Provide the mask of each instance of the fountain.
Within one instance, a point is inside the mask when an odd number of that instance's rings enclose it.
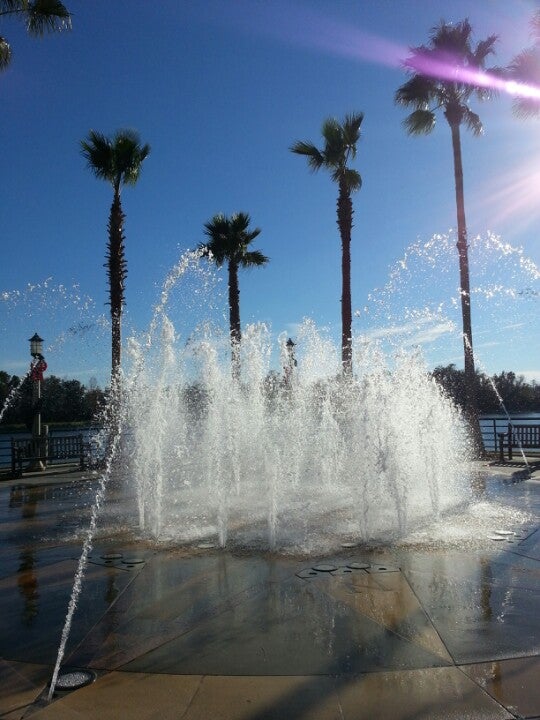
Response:
[[[376,344],[356,343],[359,370],[353,381],[320,370],[326,367],[338,368],[337,349],[324,340],[311,321],[304,324],[298,336],[298,367],[291,378],[271,371],[271,338],[266,326],[246,327],[242,352],[242,383],[233,382],[226,344],[204,334],[186,347],[177,341],[171,320],[162,312],[160,336],[154,360],[149,350],[133,340],[130,347],[136,379],[127,377],[126,420],[130,435],[126,442],[126,474],[135,482],[140,529],[144,536],[163,542],[182,543],[212,542],[251,548],[307,553],[327,550],[348,539],[358,542],[391,541],[403,536],[419,523],[437,518],[469,497],[467,440],[458,412],[430,378],[418,353],[399,353],[391,368]],[[281,338],[282,366],[286,364],[285,338]]]
[[[123,409],[126,427],[119,463],[136,495],[137,526],[142,537],[165,544],[233,546],[258,550],[304,553],[327,552],[345,542],[365,543],[394,542],[462,507],[471,500],[470,449],[461,415],[430,377],[419,349],[406,345],[411,327],[422,330],[432,321],[459,347],[457,307],[448,288],[449,297],[418,310],[410,303],[419,296],[412,275],[422,278],[447,254],[456,253],[451,235],[413,244],[391,272],[388,285],[370,299],[363,318],[380,324],[381,315],[405,329],[404,333],[361,335],[354,340],[355,377],[347,382],[339,374],[339,348],[313,321],[305,320],[295,340],[298,363],[291,375],[285,334],[275,341],[266,325],[249,325],[243,334],[241,383],[232,380],[227,332],[207,322],[188,335],[179,333],[173,324],[172,292],[179,286],[189,287],[189,303],[198,295],[199,312],[210,296],[215,276],[200,265],[198,252],[185,254],[167,277],[147,334],[130,337]],[[478,283],[473,289],[476,301],[515,298],[534,299],[540,273],[518,250],[491,234],[473,241],[484,249],[472,255]],[[492,255],[507,277],[526,286],[525,296],[487,273]],[[389,299],[399,297],[399,311],[389,316]],[[384,345],[390,336],[394,341],[390,350]],[[182,309],[188,298],[183,292]]]
[[[132,336],[129,346],[132,370],[126,376],[127,475],[136,487],[138,520],[142,536],[162,542],[187,544],[201,542],[295,552],[315,552],[331,549],[347,538],[360,542],[393,541],[470,500],[469,446],[459,413],[430,378],[420,352],[410,345],[410,336],[432,323],[444,338],[460,348],[458,306],[451,277],[443,284],[447,297],[418,308],[422,282],[436,265],[448,269],[447,255],[455,256],[454,238],[437,235],[426,243],[415,242],[391,271],[388,284],[369,299],[360,328],[365,334],[367,324],[393,323],[404,331],[358,336],[354,342],[355,378],[349,383],[338,376],[339,348],[311,321],[305,321],[296,339],[298,365],[288,378],[285,336],[279,338],[279,362],[269,329],[263,325],[247,327],[242,341],[242,383],[232,382],[227,334],[203,325],[187,340],[176,332],[168,305],[175,282],[182,277],[182,284],[197,265],[196,254],[187,254],[168,277],[148,333],[141,339]],[[508,297],[526,301],[535,297],[540,273],[519,248],[513,248],[489,232],[485,239],[475,238],[472,244],[483,249],[472,253],[473,269],[478,280],[473,289],[475,303],[491,302],[490,317],[504,318],[498,300],[508,309]],[[390,301],[397,296],[399,309],[389,314]],[[506,284],[493,275],[493,268],[503,273]]]
[[[354,338],[355,379],[344,379],[339,373],[339,349],[313,321],[304,321],[295,338],[296,367],[292,368],[286,334],[276,340],[263,324],[246,326],[243,337],[241,382],[232,381],[228,333],[206,322],[187,335],[174,327],[170,295],[180,279],[182,285],[192,275],[210,282],[210,274],[199,267],[197,253],[187,253],[168,276],[147,333],[129,337],[121,400],[113,414],[122,420],[115,435],[108,438],[108,456],[92,508],[47,700],[52,700],[59,679],[73,619],[94,540],[121,538],[142,548],[186,548],[196,554],[217,547],[271,559],[277,555],[326,556],[378,547],[405,547],[408,542],[430,544],[438,527],[442,538],[462,539],[463,526],[456,529],[455,518],[461,516],[471,538],[471,528],[499,526],[515,528],[531,518],[525,513],[476,499],[471,491],[469,446],[465,426],[457,409],[431,378],[420,352],[415,348],[384,351],[379,340],[366,336]],[[119,507],[107,508],[107,494],[110,487],[124,498]],[[308,573],[312,575],[334,565],[320,564]],[[202,291],[198,297],[206,304],[208,294]]]

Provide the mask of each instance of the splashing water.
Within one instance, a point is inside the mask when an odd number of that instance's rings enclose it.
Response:
[[[105,316],[96,314],[96,303],[92,298],[82,292],[78,284],[69,285],[54,282],[52,277],[41,282],[27,285],[21,290],[0,290],[0,329],[3,333],[4,347],[19,348],[23,337],[20,330],[26,328],[26,338],[38,330],[40,335],[46,339],[43,353],[47,356],[50,372],[63,372],[58,360],[62,361],[61,353],[67,350],[71,353],[70,366],[78,368],[78,372],[83,372],[86,368],[89,375],[96,373],[95,360],[98,356],[108,357],[106,340],[110,337],[110,324]],[[15,370],[21,368],[21,362],[12,363]]]
[[[168,293],[178,278],[196,266],[197,256],[182,260],[167,280],[147,335],[129,340],[131,368],[126,378],[130,388],[124,397],[126,418],[130,434],[127,453],[120,464],[126,466],[126,477],[136,485],[139,523],[143,535],[162,542],[189,543],[212,539],[224,545],[306,552],[331,547],[348,535],[364,541],[399,538],[414,526],[461,504],[468,495],[468,443],[460,415],[431,379],[419,353],[397,353],[389,361],[375,342],[355,341],[356,374],[354,380],[346,381],[338,374],[340,350],[309,321],[304,322],[297,339],[298,368],[290,379],[272,368],[273,342],[269,329],[263,325],[246,326],[242,343],[242,380],[238,384],[231,378],[229,336],[203,325],[183,343],[167,313]],[[281,338],[282,365],[286,363],[285,337]]]
[[[47,698],[49,703],[52,699],[54,694],[74,615],[82,588],[83,581],[88,562],[89,555],[92,549],[94,536],[96,531],[100,509],[103,503],[107,486],[113,469],[113,465],[117,457],[122,435],[122,423],[117,414],[122,402],[118,401],[121,396],[121,389],[119,384],[115,396],[111,398],[110,405],[106,412],[105,424],[110,428],[103,431],[107,436],[107,450],[104,470],[99,479],[97,492],[92,506],[89,525],[86,531],[81,554],[78,563],[65,621],[61,636],[59,648]]]
[[[321,376],[310,350],[310,361],[304,368],[300,352],[298,373],[289,385],[269,373],[270,339],[265,326],[246,327],[242,358],[243,383],[234,383],[227,358],[220,362],[220,348],[211,337],[202,338],[197,348],[198,369],[194,376],[188,373],[185,352],[175,347],[173,325],[164,316],[161,363],[156,376],[146,364],[141,347],[131,346],[140,376],[126,400],[128,421],[133,434],[127,472],[136,482],[141,531],[158,540],[185,543],[210,538],[224,544],[308,552],[330,546],[349,535],[362,540],[391,539],[407,533],[414,524],[439,515],[462,502],[467,493],[466,437],[457,412],[431,381],[419,356],[402,354],[391,371],[376,347],[362,347],[363,362],[370,369],[351,382],[335,376]],[[320,344],[322,367],[326,364],[324,343]],[[314,327],[310,327],[311,343],[317,344]]]
[[[18,398],[22,389],[23,385],[28,378],[31,371],[28,371],[25,377],[24,376],[18,385],[14,385],[10,390],[6,398],[3,406],[0,410],[0,422],[1,422],[5,414]]]
[[[488,375],[481,360],[476,356],[475,361],[477,366],[484,374],[497,400],[502,411],[506,417],[509,425],[512,423],[512,418],[500,393],[497,388],[493,378]],[[531,477],[531,469],[523,448],[521,443],[518,438],[518,448],[522,458],[522,461],[525,466],[526,472],[526,476]],[[466,337],[464,337],[464,341],[470,348],[470,345]],[[497,449],[498,438],[495,438],[495,449]]]
[[[121,399],[132,391],[134,384],[138,382],[139,369],[135,368],[134,372],[126,381],[122,378],[112,387],[108,405],[104,410],[102,420],[104,427],[100,437],[94,439],[94,443],[102,445],[105,449],[104,469],[99,478],[97,490],[90,514],[90,522],[85,534],[82,551],[78,563],[65,621],[61,636],[58,653],[47,697],[49,703],[53,698],[79,597],[82,590],[83,581],[98,524],[100,510],[104,501],[108,484],[116,464],[121,462],[119,455],[125,424],[125,410],[127,406]],[[175,267],[164,284],[160,303],[155,307],[154,319],[162,314],[164,305],[168,300],[173,285],[189,268],[193,268],[200,257],[200,253],[187,253]],[[153,326],[152,325],[146,342],[149,344]]]
[[[436,234],[427,241],[419,240],[408,247],[403,256],[391,269],[387,283],[370,294],[364,307],[356,311],[358,331],[367,333],[369,337],[382,339],[387,347],[409,347],[419,343],[428,348],[434,362],[446,362],[461,357],[460,347],[462,343],[458,264],[455,234]],[[507,349],[507,334],[511,331],[515,347],[532,333],[540,331],[537,323],[538,311],[532,305],[540,299],[540,270],[530,258],[526,257],[522,249],[503,242],[499,236],[489,232],[484,236],[476,236],[470,240],[469,254],[475,350],[504,344]],[[519,358],[506,360],[510,365],[519,363]],[[433,289],[427,298],[426,291],[428,287]]]

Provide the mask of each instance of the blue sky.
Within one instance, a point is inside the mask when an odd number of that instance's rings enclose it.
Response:
[[[340,323],[340,242],[335,220],[336,187],[325,173],[310,174],[304,159],[289,152],[290,144],[302,138],[319,144],[323,119],[361,110],[365,115],[355,165],[363,177],[363,187],[354,197],[355,219],[352,250],[352,284],[355,334],[380,338],[383,343],[422,345],[428,365],[462,361],[457,294],[457,254],[447,234],[456,224],[450,131],[443,117],[430,137],[408,138],[401,124],[407,113],[392,102],[396,88],[406,79],[398,63],[410,47],[426,42],[433,24],[470,18],[477,41],[495,32],[500,38],[493,64],[503,65],[530,43],[528,24],[539,3],[528,0],[477,2],[426,0],[225,1],[65,0],[73,16],[73,31],[32,40],[14,20],[2,20],[0,31],[13,45],[12,64],[0,77],[3,110],[0,131],[4,176],[0,206],[3,258],[0,286],[0,369],[21,375],[29,363],[27,339],[36,331],[43,336],[51,374],[106,383],[110,362],[104,258],[111,187],[90,175],[78,146],[91,128],[109,135],[123,127],[135,128],[152,148],[137,186],[123,190],[128,271],[124,336],[147,328],[164,279],[184,251],[203,240],[203,224],[217,212],[245,211],[262,231],[255,245],[272,259],[267,268],[243,273],[240,278],[242,323],[267,322],[276,336],[283,331],[294,337],[306,316],[338,339]],[[462,134],[467,216],[471,246],[474,340],[480,368],[490,373],[510,369],[540,381],[540,318],[538,303],[540,252],[540,125],[538,120],[521,121],[512,115],[508,96],[474,107],[484,121],[484,137]],[[213,318],[227,313],[224,293],[192,297],[192,283],[179,288],[169,315],[183,338],[211,305]]]

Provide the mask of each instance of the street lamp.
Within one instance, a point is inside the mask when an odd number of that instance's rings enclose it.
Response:
[[[294,369],[297,365],[297,361],[294,355],[294,350],[295,344],[290,336],[286,342],[286,350],[287,354],[286,361],[286,365],[284,369],[285,382],[286,386],[290,386]]]
[[[41,458],[45,456],[43,444],[41,421],[41,382],[43,379],[43,373],[47,366],[42,353],[44,340],[36,332],[29,340],[30,344],[30,353],[33,359],[31,366],[30,375],[32,382],[32,399],[33,419],[32,432],[33,450],[32,454],[37,458],[31,467],[32,470],[44,470],[45,468]]]
[[[37,356],[42,354],[42,347],[44,340],[37,333],[33,333],[35,334],[29,339],[30,345],[30,353],[33,358],[37,357]]]

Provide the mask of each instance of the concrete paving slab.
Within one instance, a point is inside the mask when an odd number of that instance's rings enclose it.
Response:
[[[375,673],[363,676],[351,682],[345,681],[341,683],[338,692],[344,720],[372,720],[376,718],[396,720],[476,720],[509,720],[514,716],[465,675],[456,667]]]
[[[99,668],[101,677],[91,686],[66,694],[47,707],[29,706],[51,675],[80,548],[81,525],[88,517],[93,484],[81,476],[81,486],[73,488],[73,476],[67,475],[24,487],[0,486],[0,656],[0,714],[1,720],[86,718],[250,719],[362,720],[366,718],[492,720],[540,716],[537,676],[540,653],[540,621],[537,610],[540,597],[540,482],[528,481],[505,484],[504,505],[526,510],[532,519],[518,543],[482,542],[462,546],[345,548],[329,557],[300,558],[206,548],[157,548],[135,538],[125,527],[115,525],[118,498],[112,494],[108,531],[99,531],[76,612],[65,664]],[[111,553],[136,555],[145,561],[129,569],[113,558],[110,563],[101,555]],[[312,576],[304,570],[316,566],[336,566]]]
[[[540,653],[540,616],[536,610],[540,603],[540,586],[537,563],[528,574],[522,566],[517,576],[514,572],[511,557],[504,563],[499,562],[499,556],[493,552],[471,553],[435,549],[428,552],[419,550],[403,561],[405,574],[420,602],[433,623],[455,662],[459,664]]]
[[[372,720],[376,718],[398,720],[510,720],[515,717],[479,686],[455,667],[413,671],[381,672],[346,679],[324,676],[277,676],[271,677],[249,676],[185,676],[114,672],[100,679],[94,684],[64,697],[30,715],[36,720],[64,720],[82,718],[89,720],[117,720],[123,716],[134,720],[243,720]]]
[[[522,718],[532,718],[537,716],[540,705],[540,660],[538,656],[497,661],[486,663],[463,666],[460,669],[470,677],[491,696],[516,716]]]
[[[177,720],[184,717],[195,695],[200,687],[202,678],[191,676],[177,676],[123,673],[113,672],[100,678],[91,685],[66,695],[31,715],[32,720],[77,720],[81,718],[88,720],[149,720]],[[213,716],[209,715],[207,720]]]
[[[16,717],[21,717],[38,696],[42,688],[50,676],[50,666],[10,661],[0,658],[0,715],[2,719],[9,716]]]
[[[374,574],[358,573],[346,576],[342,575],[319,584],[320,588],[336,600],[353,608],[357,614],[365,615],[382,627],[396,634],[405,640],[417,645],[440,658],[444,664],[451,664],[452,660],[445,646],[402,573],[396,570],[394,571]]]
[[[329,578],[316,583],[293,577],[268,587],[261,587],[256,595],[247,597],[222,613],[208,618],[189,631],[124,666],[127,670],[197,674],[223,674],[223,666],[233,675],[273,675],[350,674],[392,667],[428,667],[446,663],[441,657],[358,611],[357,607],[325,592],[324,588],[335,579]],[[418,617],[423,629],[416,634],[421,637],[425,624],[422,612]],[[193,602],[204,600],[192,598]]]

